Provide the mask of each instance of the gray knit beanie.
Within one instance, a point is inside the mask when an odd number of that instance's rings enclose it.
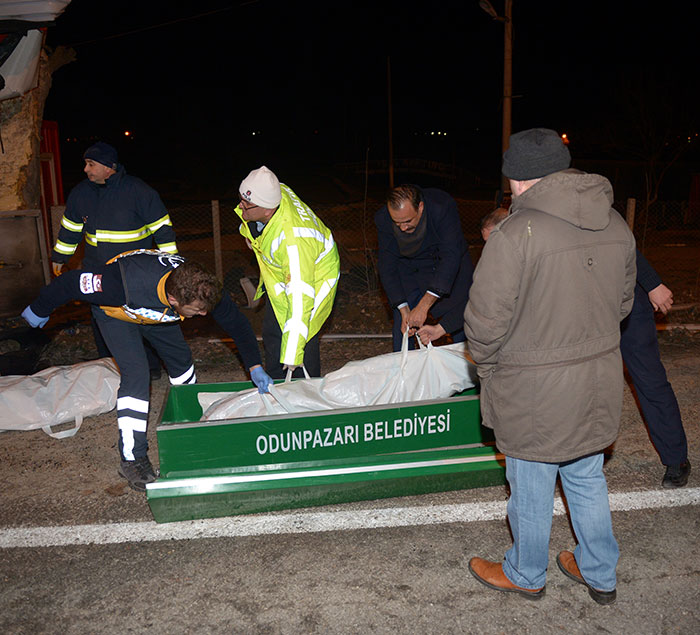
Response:
[[[519,181],[524,181],[543,177],[552,173],[566,169],[570,166],[571,158],[568,148],[564,144],[558,133],[553,130],[544,128],[534,128],[510,135],[509,147],[503,155],[502,174],[508,178]]]

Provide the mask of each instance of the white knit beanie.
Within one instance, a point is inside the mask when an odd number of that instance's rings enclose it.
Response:
[[[242,198],[249,202],[266,209],[276,209],[281,200],[281,193],[280,182],[274,173],[266,167],[264,166],[250,172],[248,176],[241,182],[239,190]]]

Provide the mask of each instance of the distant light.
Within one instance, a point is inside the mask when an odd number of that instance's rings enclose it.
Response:
[[[252,136],[255,136],[256,134],[256,133],[254,130],[252,133]]]
[[[131,132],[129,130],[125,130],[127,131],[124,131],[124,136],[128,137],[131,136]]]
[[[430,135],[431,133],[431,136],[434,136],[435,133],[431,131]]]
[[[561,135],[561,138],[564,144],[567,145],[568,145],[570,141],[567,134],[565,133]]]

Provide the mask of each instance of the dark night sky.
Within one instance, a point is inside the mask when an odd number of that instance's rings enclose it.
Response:
[[[480,9],[477,0],[437,2],[305,2],[200,0],[190,3],[155,0],[92,1],[73,0],[48,33],[48,46],[73,45],[78,60],[56,72],[44,116],[59,122],[61,137],[79,140],[63,146],[65,160],[77,160],[92,136],[114,142],[129,170],[147,179],[169,174],[172,178],[220,183],[261,162],[299,166],[364,160],[368,146],[371,159],[387,158],[387,55],[391,60],[394,146],[396,155],[457,162],[476,171],[497,172],[500,155],[503,27]],[[595,153],[604,131],[625,119],[624,110],[635,97],[626,93],[628,77],[664,78],[654,93],[670,94],[680,109],[697,104],[698,88],[688,66],[697,60],[694,17],[665,8],[664,4],[643,8],[639,2],[514,1],[513,131],[534,126],[552,127],[572,136],[572,148]],[[430,131],[447,131],[447,137],[427,137]],[[133,130],[134,139],[127,144],[122,131]],[[496,11],[503,12],[504,1],[492,0]]]

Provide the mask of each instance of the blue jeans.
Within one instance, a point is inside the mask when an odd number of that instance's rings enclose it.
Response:
[[[506,457],[506,476],[512,490],[506,510],[514,540],[513,546],[506,552],[502,569],[510,581],[523,588],[538,589],[545,585],[556,479],[559,473],[570,514],[571,520],[578,543],[574,551],[575,558],[583,577],[589,585],[600,591],[612,591],[616,586],[616,566],[619,556],[619,549],[613,534],[606,481],[603,472],[603,453],[593,455],[560,464],[529,461]]]

